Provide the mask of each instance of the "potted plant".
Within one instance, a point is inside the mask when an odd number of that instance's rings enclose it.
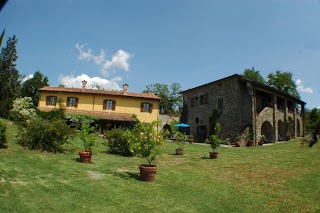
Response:
[[[94,127],[90,127],[90,125],[86,122],[85,122],[81,124],[81,126],[80,130],[77,131],[77,134],[80,139],[83,143],[84,149],[84,151],[80,151],[79,154],[80,158],[80,162],[85,163],[89,163],[91,162],[92,152],[92,147],[96,145],[96,135],[93,133]]]
[[[176,155],[183,155],[184,148],[185,144],[185,136],[186,138],[185,134],[179,133],[181,132],[176,132],[176,140],[178,148],[177,146],[176,151]]]
[[[191,133],[191,135],[189,135],[188,142],[190,143],[194,143],[194,137]]]
[[[222,138],[221,140],[219,136],[220,130],[220,125],[218,122],[215,127],[215,134],[211,135],[210,137],[205,140],[205,143],[211,144],[210,145],[213,150],[212,152],[209,152],[210,156],[210,158],[217,158],[218,156],[218,152],[214,151],[219,147],[220,147],[221,142],[222,144]]]
[[[254,140],[253,138],[254,136],[252,128],[248,127],[250,128],[247,128],[245,137],[246,145],[246,146],[251,147],[249,146],[254,146]]]
[[[235,138],[235,147],[240,147],[241,145],[241,138],[240,134],[237,134]]]
[[[143,157],[147,160],[148,164],[142,164],[139,166],[141,178],[144,181],[154,181],[157,170],[157,166],[151,163],[155,160],[156,156],[160,154],[159,147],[162,143],[163,139],[162,135],[158,133],[156,129],[157,125],[157,121],[153,121],[152,123],[137,122],[131,131],[126,131],[126,136],[130,145],[131,152],[137,156]]]
[[[258,145],[262,146],[264,143],[266,138],[264,134],[262,134],[259,139]]]

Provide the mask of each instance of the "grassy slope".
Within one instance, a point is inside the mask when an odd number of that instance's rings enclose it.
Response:
[[[1,212],[152,212],[315,212],[320,211],[320,144],[315,144],[313,148],[301,147],[297,141],[292,141],[270,146],[243,148],[219,148],[219,158],[214,160],[208,158],[209,147],[195,144],[187,144],[185,156],[174,156],[175,143],[167,142],[162,146],[163,154],[155,161],[159,168],[155,183],[140,182],[139,177],[138,165],[145,162],[144,159],[133,157],[129,158],[106,154],[104,145],[94,148],[93,164],[83,164],[78,162],[78,153],[82,148],[80,142],[76,141],[66,146],[64,153],[55,154],[25,150],[15,143],[15,135],[18,129],[9,122],[8,127],[8,149],[0,150],[0,194]]]

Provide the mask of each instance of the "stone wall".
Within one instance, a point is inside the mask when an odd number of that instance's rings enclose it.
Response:
[[[237,134],[241,134],[248,125],[252,124],[251,102],[251,98],[246,87],[246,84],[238,81],[238,78],[228,78],[195,88],[183,93],[184,99],[188,107],[188,116],[187,123],[190,124],[190,132],[197,138],[197,130],[203,126],[207,126],[206,138],[210,133],[210,129],[214,127],[210,122],[210,117],[213,115],[214,111],[219,113],[217,120],[221,126],[220,134],[223,139],[227,138],[234,139]],[[204,95],[208,93],[208,103],[204,104],[200,104],[200,96]],[[198,97],[198,103],[193,107],[191,107],[191,99]],[[223,105],[222,109],[218,109],[218,103],[221,98],[223,99]]]

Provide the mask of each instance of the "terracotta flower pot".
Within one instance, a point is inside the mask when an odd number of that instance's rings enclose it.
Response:
[[[254,146],[254,140],[249,140],[246,145],[247,147]]]
[[[212,159],[218,158],[218,152],[216,152],[212,151],[214,152],[209,152],[211,160]]]
[[[141,179],[143,181],[151,182],[154,181],[156,172],[157,172],[157,166],[155,165],[150,165],[149,167],[149,164],[142,164],[139,166]]]
[[[183,148],[177,148],[176,151],[176,155],[183,155],[183,150],[184,152]]]
[[[81,151],[80,153],[79,151],[80,161],[80,162],[85,163],[90,163],[91,161],[92,152],[90,151]]]

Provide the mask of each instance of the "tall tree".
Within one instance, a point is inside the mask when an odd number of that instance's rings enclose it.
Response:
[[[254,69],[256,68],[252,67],[252,69],[245,69],[243,73],[243,76],[247,78],[258,82],[264,84],[266,83],[265,79],[260,75],[260,71]]]
[[[267,84],[293,96],[297,98],[300,98],[300,96],[296,88],[297,87],[295,83],[292,79],[292,73],[290,72],[282,72],[278,70],[276,73],[270,73],[267,77],[268,79]]]
[[[16,61],[18,57],[17,54],[16,47],[17,41],[16,36],[12,36],[14,37],[8,39],[6,47],[1,48],[0,61],[0,117],[7,117],[8,113],[12,106],[12,102],[18,95],[19,97],[20,87],[19,72],[16,68]]]
[[[36,71],[33,76],[33,77],[27,80],[22,84],[21,93],[22,97],[31,97],[34,106],[37,106],[39,97],[39,89],[45,86],[49,86],[48,81],[48,77],[44,76],[40,71]]]
[[[307,111],[306,114],[306,128],[307,132],[312,134],[314,133],[319,134],[320,126],[320,110],[316,108],[314,108],[310,111]]]
[[[181,90],[181,87],[179,83],[173,83],[169,88],[169,86],[165,84],[155,83],[156,84],[147,85],[145,90],[142,92],[148,92],[150,91],[156,94],[163,99],[161,100],[160,101],[160,111],[163,111],[164,114],[180,114],[180,113],[182,106],[182,95],[180,94]]]

